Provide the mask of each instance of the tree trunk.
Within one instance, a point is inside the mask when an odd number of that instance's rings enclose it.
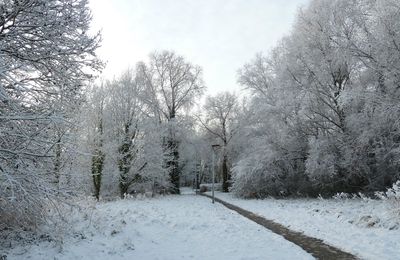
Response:
[[[222,169],[222,176],[223,180],[222,189],[223,192],[229,192],[230,182],[230,173],[229,173],[227,156],[225,155],[223,156]]]
[[[97,148],[95,148],[93,157],[92,158],[92,175],[94,187],[94,196],[95,196],[98,201],[99,199],[101,186],[102,174],[103,169],[104,165],[105,155],[102,150],[103,142],[102,136],[103,134],[103,122],[102,118],[100,118],[99,125],[98,124],[100,137],[97,144]]]
[[[95,154],[92,159],[92,175],[94,187],[94,195],[97,200],[99,200],[101,185],[102,176],[102,172],[104,164],[104,160],[105,156],[104,155],[101,151],[97,149],[95,152]]]
[[[124,199],[125,195],[128,191],[129,185],[126,184],[126,180],[121,176],[119,185],[120,191],[120,195],[121,199]]]
[[[55,184],[58,191],[60,187],[60,180],[61,162],[61,155],[62,151],[61,146],[61,137],[59,137],[55,145],[55,155],[54,168],[55,180]]]
[[[123,199],[125,195],[128,191],[130,185],[129,183],[128,176],[131,166],[130,166],[133,156],[130,150],[130,144],[126,141],[119,149],[119,153],[120,158],[118,161],[118,165],[120,174],[119,181],[120,195],[122,199]]]
[[[172,186],[170,189],[170,193],[175,194],[180,194],[180,180],[179,157],[179,146],[178,142],[175,137],[175,129],[170,127],[170,131],[167,143],[167,149],[169,150],[170,158],[168,158],[167,166],[169,169],[170,183],[171,181]],[[175,108],[173,108],[170,112],[169,118],[169,122],[174,122],[175,118]]]
[[[171,150],[171,157],[168,162],[167,165],[169,168],[170,174],[170,179],[172,186],[170,190],[171,194],[180,194],[180,179],[179,160],[179,156],[178,145],[176,141],[171,139],[169,142],[169,147]]]

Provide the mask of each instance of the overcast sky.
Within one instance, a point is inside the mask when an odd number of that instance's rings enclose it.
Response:
[[[204,79],[208,89],[208,94],[214,94],[219,91],[225,90],[240,91],[237,81],[237,70],[245,63],[252,59],[257,52],[268,52],[284,35],[288,34],[299,7],[305,4],[309,0],[141,0],[90,0],[90,4],[93,14],[93,28],[102,30],[103,39],[102,46],[98,52],[101,58],[108,62],[104,74],[104,78],[111,78],[129,67],[133,67],[140,60],[145,60],[150,52],[164,49],[173,50],[191,62],[201,66],[204,71]]]

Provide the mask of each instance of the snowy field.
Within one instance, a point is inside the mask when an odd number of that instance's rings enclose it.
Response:
[[[275,221],[284,225],[295,231],[302,231],[306,235],[322,239],[327,243],[354,254],[364,259],[400,259],[400,215],[394,210],[393,205],[386,201],[362,199],[332,199],[328,200],[316,199],[310,199],[278,200],[274,199],[256,200],[246,200],[233,197],[231,194],[221,193],[216,193],[217,197],[238,206]]]
[[[29,246],[21,246],[6,251],[7,259],[123,259],[245,259],[314,259],[310,255],[297,246],[217,203],[213,205],[208,198],[188,194],[178,196],[168,196],[150,199],[131,199],[97,203],[85,210],[76,211],[68,217],[71,227],[64,229],[62,245],[53,241],[31,243]]]

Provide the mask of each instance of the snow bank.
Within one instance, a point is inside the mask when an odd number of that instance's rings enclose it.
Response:
[[[233,197],[231,194],[223,193],[216,193],[216,197],[277,222],[297,231],[301,231],[310,236],[322,239],[327,243],[359,256],[364,259],[398,259],[400,254],[400,220],[399,216],[393,209],[393,204],[387,201],[366,199],[331,199],[327,200],[317,199],[302,199],[280,200],[273,199],[255,200],[246,200]]]
[[[8,259],[94,259],[98,260],[105,259],[313,259],[310,255],[297,246],[219,204],[212,204],[208,198],[192,195],[183,195],[179,196],[169,196],[152,199],[130,199],[111,202],[92,204],[84,210],[77,211],[67,217],[73,225],[72,230],[64,230],[64,236],[61,244],[54,241],[36,241],[27,246],[20,246],[7,250]]]

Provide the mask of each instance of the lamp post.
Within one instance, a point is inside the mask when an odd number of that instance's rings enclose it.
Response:
[[[212,161],[213,168],[212,177],[212,203],[215,203],[215,198],[214,193],[215,189],[214,185],[215,181],[215,155],[217,151],[220,147],[220,145],[218,144],[213,144],[212,147],[213,152]]]

